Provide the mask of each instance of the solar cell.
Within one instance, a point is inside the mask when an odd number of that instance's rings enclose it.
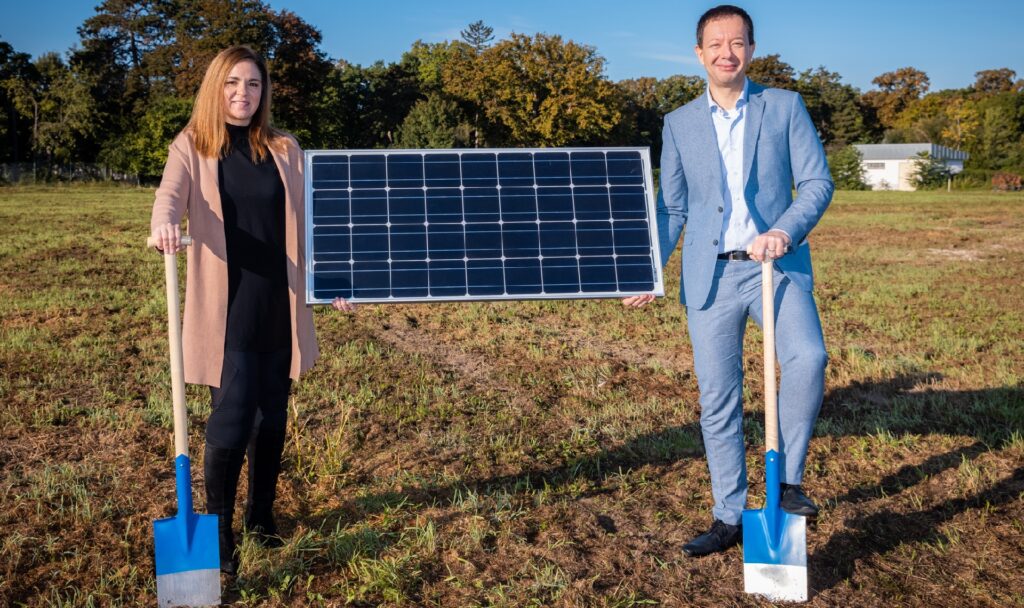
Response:
[[[324,304],[339,296],[357,302],[434,301],[506,299],[551,299],[616,297],[649,293],[663,295],[649,152],[647,148],[548,148],[542,149],[404,150],[322,150],[306,152],[306,221],[307,304]]]

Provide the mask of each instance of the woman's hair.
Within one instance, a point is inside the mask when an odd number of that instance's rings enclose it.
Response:
[[[261,56],[247,46],[233,46],[218,53],[208,66],[196,97],[191,117],[186,129],[191,131],[197,151],[204,156],[222,158],[230,152],[230,141],[225,123],[226,115],[224,104],[224,86],[231,71],[239,62],[250,61],[255,64],[262,78],[262,91],[258,106],[249,123],[249,141],[254,159],[261,161],[267,157],[270,149],[281,150],[287,145],[284,133],[270,126],[271,106],[271,83],[266,65]]]

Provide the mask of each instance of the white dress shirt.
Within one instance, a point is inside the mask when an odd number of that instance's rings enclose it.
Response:
[[[747,247],[759,234],[744,198],[744,183],[743,176],[744,154],[743,146],[746,108],[748,101],[749,80],[745,80],[744,88],[734,110],[725,110],[711,97],[710,86],[707,92],[707,96],[713,123],[716,133],[723,178],[722,189],[722,197],[724,201],[723,223],[719,247],[719,253],[737,250],[746,251]]]

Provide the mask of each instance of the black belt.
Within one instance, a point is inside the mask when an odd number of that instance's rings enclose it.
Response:
[[[717,258],[721,260],[738,261],[749,261],[752,259],[746,251],[738,250],[724,252],[718,254]]]

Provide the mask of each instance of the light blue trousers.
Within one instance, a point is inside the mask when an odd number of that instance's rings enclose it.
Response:
[[[718,260],[709,305],[702,310],[688,305],[687,318],[700,394],[701,425],[711,479],[714,501],[713,516],[728,524],[737,526],[746,503],[747,485],[742,409],[743,362],[742,347],[748,316],[762,325],[761,278],[760,262]],[[823,397],[825,368],[827,359],[818,312],[812,294],[796,287],[776,268],[775,273],[776,350],[782,377],[779,384],[779,411],[782,482],[792,484],[801,484],[808,445]]]

